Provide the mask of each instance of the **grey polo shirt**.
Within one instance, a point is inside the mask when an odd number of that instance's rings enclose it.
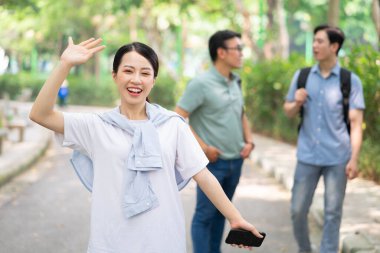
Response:
[[[304,105],[303,122],[299,133],[297,149],[297,157],[299,161],[314,165],[326,166],[335,165],[346,162],[351,158],[351,146],[350,139],[344,119],[343,112],[343,96],[340,87],[340,67],[337,63],[331,73],[326,79],[322,76],[318,65],[314,65],[311,70],[307,80],[306,87],[309,97]],[[351,90],[349,100],[349,110],[355,109],[364,110],[365,108],[362,85],[358,76],[353,73],[351,75]],[[297,81],[300,71],[297,71],[294,76],[286,98],[287,101],[292,102],[295,100],[295,92],[297,88]]]
[[[238,85],[238,76],[233,75],[230,81],[223,76],[212,66],[208,71],[191,80],[188,84],[183,95],[180,99],[177,105],[181,108],[190,113],[189,122],[194,130],[206,144],[216,147],[222,151],[220,158],[225,159],[233,159],[240,158],[240,152],[244,145],[242,125],[242,119],[243,99],[241,90]]]

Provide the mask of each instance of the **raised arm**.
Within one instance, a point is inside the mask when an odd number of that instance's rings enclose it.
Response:
[[[68,46],[63,53],[58,64],[48,78],[41,89],[33,105],[29,116],[31,120],[49,129],[59,133],[64,133],[64,125],[62,112],[55,110],[54,107],[56,102],[56,98],[60,87],[68,75],[73,66],[82,64],[86,62],[96,53],[104,49],[106,46],[99,46],[102,40],[92,38],[75,45],[71,37],[69,37]]]

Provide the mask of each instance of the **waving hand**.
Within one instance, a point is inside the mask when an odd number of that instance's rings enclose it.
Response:
[[[32,107],[29,117],[37,123],[47,128],[59,133],[64,133],[64,121],[62,112],[55,109],[56,98],[60,87],[63,82],[69,74],[71,69],[73,66],[82,64],[86,62],[96,53],[104,49],[106,47],[100,44],[102,39],[96,39],[92,38],[75,45],[71,37],[69,37],[68,46],[62,54],[58,64],[45,82],[36,99]]]
[[[97,39],[92,38],[75,45],[71,37],[70,36],[68,42],[68,46],[65,50],[61,56],[61,61],[64,62],[70,66],[73,66],[82,64],[86,62],[96,53],[104,49],[106,47],[103,45],[99,46],[99,45],[102,41],[101,37]]]

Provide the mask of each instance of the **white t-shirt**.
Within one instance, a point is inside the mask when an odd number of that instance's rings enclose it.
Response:
[[[179,253],[186,252],[186,241],[185,222],[182,204],[176,182],[175,169],[185,179],[190,178],[207,166],[208,161],[187,124],[177,117],[173,117],[157,128],[161,146],[163,169],[149,172],[149,177],[152,187],[159,202],[159,206],[151,210],[127,219],[123,214],[121,205],[124,192],[122,181],[125,170],[125,164],[131,147],[132,137],[122,130],[104,122],[98,115],[87,113],[64,113],[64,133],[62,146],[83,151],[92,159],[94,168],[94,177],[92,193],[91,226],[90,240],[87,253]]]

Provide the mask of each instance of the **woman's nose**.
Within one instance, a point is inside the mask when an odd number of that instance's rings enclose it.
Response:
[[[139,74],[135,74],[134,76],[133,74],[132,80],[135,84],[136,83],[140,84],[141,82],[141,78]]]

